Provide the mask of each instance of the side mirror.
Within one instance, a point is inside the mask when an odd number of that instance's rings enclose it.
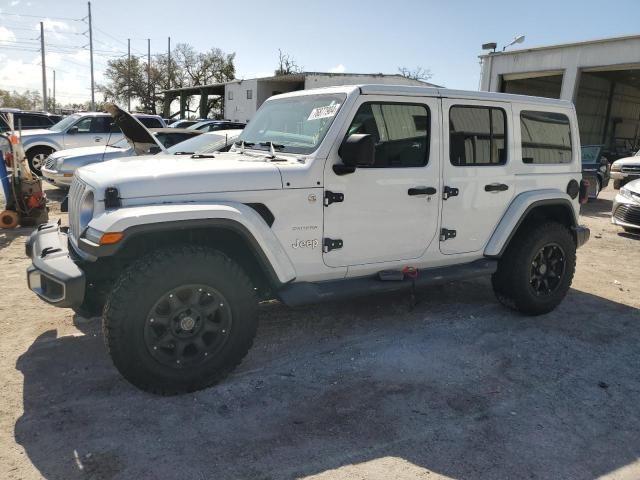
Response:
[[[343,162],[343,165],[334,165],[334,172],[340,175],[354,172],[356,167],[361,166],[372,166],[375,161],[375,141],[373,136],[369,134],[353,134],[345,139],[339,150],[339,154]]]
[[[159,146],[151,146],[149,149],[149,154],[157,154],[161,152],[161,150]]]
[[[77,134],[79,130],[77,126],[72,126],[74,127],[69,128],[66,133],[69,134],[74,135],[72,134]]]

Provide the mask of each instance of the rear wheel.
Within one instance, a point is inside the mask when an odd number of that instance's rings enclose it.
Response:
[[[222,380],[245,356],[253,341],[257,325],[257,302],[253,286],[244,271],[233,261],[222,253],[200,247],[184,246],[154,252],[136,262],[122,274],[109,296],[104,310],[103,323],[106,343],[115,365],[126,379],[143,390],[164,395],[183,393],[205,388]]]
[[[519,231],[500,260],[497,270],[491,280],[498,300],[505,305],[527,315],[538,315],[550,312],[562,301],[570,287],[575,270],[576,246],[573,238],[567,227],[556,222],[547,222],[534,224]]]
[[[47,147],[36,147],[29,149],[26,153],[30,169],[36,174],[39,175],[41,174],[41,170],[50,154],[54,152],[53,148]]]

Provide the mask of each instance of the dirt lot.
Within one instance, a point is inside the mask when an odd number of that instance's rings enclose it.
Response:
[[[136,390],[118,375],[104,349],[98,321],[75,317],[71,311],[48,307],[26,289],[24,243],[28,229],[0,233],[2,302],[0,306],[0,477],[6,479],[52,478],[274,479],[295,477],[361,479],[467,478],[640,478],[640,238],[622,234],[607,221],[613,195],[610,190],[583,209],[582,221],[592,228],[592,240],[579,252],[577,273],[571,293],[556,312],[539,318],[524,318],[499,307],[486,280],[436,288],[420,293],[417,308],[410,310],[405,296],[385,296],[344,303],[289,310],[276,306],[263,309],[255,346],[238,370],[220,386],[194,394],[171,398],[154,397]],[[49,190],[50,197],[60,199],[59,191]]]

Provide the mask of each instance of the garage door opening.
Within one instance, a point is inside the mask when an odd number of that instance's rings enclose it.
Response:
[[[604,70],[590,69],[581,73],[575,102],[579,125],[582,145],[601,144],[605,146],[610,161],[632,154],[640,148],[640,66],[624,70]]]
[[[502,76],[501,87],[501,92],[506,93],[552,98],[560,98],[561,93],[563,74],[549,74],[549,75],[521,78],[506,75]]]

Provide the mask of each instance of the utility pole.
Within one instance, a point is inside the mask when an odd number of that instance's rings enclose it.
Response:
[[[150,37],[148,40],[148,55],[147,76],[147,80],[148,86],[147,84],[149,107],[150,113],[152,113],[151,104],[151,84],[150,80],[151,68],[150,42]]]
[[[43,106],[43,110],[46,111],[47,109],[47,90],[46,73],[45,50],[44,31],[44,27],[43,22],[40,22],[40,29],[41,51],[42,77],[42,88]]]
[[[172,88],[171,87],[171,37],[168,37],[168,61],[167,65],[168,73],[168,89]]]
[[[131,44],[131,39],[126,39],[128,40],[127,45],[128,43],[128,52],[127,75],[127,90],[128,110],[130,113],[131,109],[131,49],[130,42]]]
[[[91,111],[95,110],[94,74],[93,48],[92,27],[91,3],[89,0],[88,5],[88,17],[89,35],[90,57],[90,62],[91,92]]]
[[[56,72],[54,68],[53,73],[53,110],[55,114],[56,108]]]

